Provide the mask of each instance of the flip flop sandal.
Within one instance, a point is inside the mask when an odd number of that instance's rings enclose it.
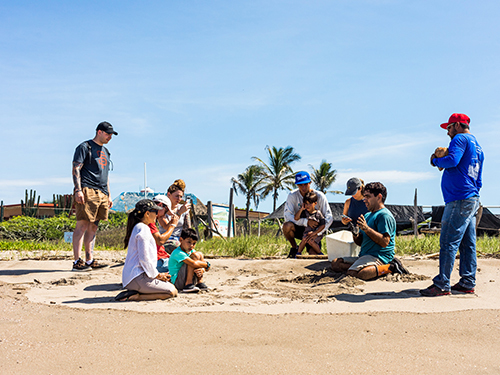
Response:
[[[126,290],[121,292],[115,297],[115,301],[124,302],[124,301],[128,301],[130,297],[134,295],[139,294],[139,292],[134,290]]]

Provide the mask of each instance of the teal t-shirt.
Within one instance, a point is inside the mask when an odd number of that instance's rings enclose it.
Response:
[[[171,283],[175,283],[178,273],[184,263],[183,261],[188,258],[194,250],[192,250],[189,254],[183,251],[179,246],[172,252],[170,257],[169,260],[168,266],[169,272],[171,276]]]
[[[385,265],[393,260],[395,253],[396,222],[392,214],[388,209],[384,207],[374,213],[370,212],[366,213],[364,216],[368,226],[381,234],[388,233],[390,236],[390,241],[387,247],[383,248],[372,240],[363,231],[363,239],[359,256],[370,255],[378,257]]]

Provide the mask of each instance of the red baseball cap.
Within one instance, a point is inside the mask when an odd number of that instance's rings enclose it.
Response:
[[[440,125],[443,129],[447,129],[448,125],[456,122],[463,123],[469,125],[470,123],[470,119],[467,115],[458,113],[455,113],[451,115],[448,122]]]

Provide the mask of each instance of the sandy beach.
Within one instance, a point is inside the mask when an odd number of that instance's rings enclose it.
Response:
[[[67,259],[42,260],[35,252],[20,258],[14,253],[3,252],[0,264],[0,349],[3,359],[0,363],[0,374],[131,373],[197,373],[220,374],[241,373],[278,374],[297,373],[306,374],[324,371],[331,373],[347,373],[496,374],[500,373],[500,299],[500,259],[480,259],[476,295],[457,294],[434,298],[422,298],[417,291],[429,285],[438,268],[438,261],[412,258],[403,259],[412,275],[390,275],[374,281],[365,282],[331,272],[327,260],[273,259],[266,260],[214,259],[205,280],[213,290],[197,294],[181,294],[172,300],[143,302],[115,302],[114,297],[122,290],[120,281],[125,253],[102,253],[97,256],[110,264],[109,268],[82,273],[70,272],[71,261]],[[458,271],[454,271],[452,282],[458,280]]]

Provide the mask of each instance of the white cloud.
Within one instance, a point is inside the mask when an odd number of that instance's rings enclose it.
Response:
[[[50,178],[32,179],[20,179],[0,180],[0,187],[32,187],[50,185],[60,185],[71,184],[72,182],[71,178],[65,177],[48,177]]]
[[[429,172],[419,172],[405,171],[391,170],[387,171],[379,170],[364,171],[358,170],[354,171],[341,171],[337,173],[337,181],[346,181],[352,177],[358,177],[363,179],[366,183],[374,181],[379,181],[385,183],[411,183],[426,180],[430,180],[436,178],[435,173]]]

